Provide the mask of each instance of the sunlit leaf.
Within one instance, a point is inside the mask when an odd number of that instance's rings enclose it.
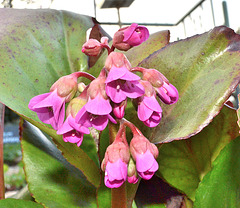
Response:
[[[240,35],[236,34],[230,28],[223,27],[217,27],[206,33],[198,35],[179,41],[169,44],[164,48],[154,53],[142,62],[141,66],[147,68],[155,68],[164,74],[174,86],[178,88],[180,99],[176,104],[169,106],[162,104],[163,116],[161,123],[153,129],[147,131],[146,134],[153,143],[168,142],[178,139],[185,139],[199,132],[212,121],[213,117],[218,114],[224,103],[234,90],[240,79]]]

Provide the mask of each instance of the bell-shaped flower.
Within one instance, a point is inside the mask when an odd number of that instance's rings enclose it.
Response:
[[[87,90],[88,97],[88,101],[81,109],[77,114],[75,120],[76,118],[76,122],[87,127],[93,127],[96,129],[101,131],[104,130],[107,125],[109,120],[114,123],[116,123],[116,122],[110,114],[112,112],[112,108],[110,104],[110,102],[106,94],[105,89],[105,80],[106,78],[104,76],[100,75],[100,76],[91,82],[88,89]]]
[[[57,88],[55,90],[51,92],[38,95],[34,97],[30,100],[29,105],[28,104],[29,109],[37,113],[39,119],[44,123],[49,124],[56,130],[62,125],[64,120],[65,114],[65,97],[60,97],[57,92]]]
[[[106,80],[105,82],[106,84],[106,92],[107,94],[114,103],[119,103],[125,100],[126,100],[127,97],[131,98],[135,98],[139,97],[144,94],[144,90],[143,86],[139,83],[140,77],[129,71],[129,66],[125,64],[119,67],[119,65],[116,66],[115,64],[110,64],[107,66],[111,65],[111,67]],[[118,56],[118,53],[115,53],[117,58],[123,59],[119,62],[121,63],[125,63],[124,59],[127,57],[123,56]]]
[[[143,75],[142,79],[145,80],[149,81],[155,89],[157,93],[157,95],[163,103],[171,105],[177,102],[179,98],[179,94],[177,90],[173,85],[169,83],[168,79],[161,73],[155,69],[149,69],[141,68],[140,66],[140,70],[143,74]],[[136,68],[138,68],[137,66]]]
[[[130,151],[133,158],[136,162],[136,168],[139,176],[144,179],[148,180],[151,179],[154,174],[158,169],[158,164],[156,160],[154,159],[156,159],[158,155],[158,151],[157,147],[143,136],[141,135],[135,135],[132,139],[130,143]]]
[[[35,111],[42,122],[47,124],[51,124],[54,129],[57,130],[63,123],[65,115],[65,103],[70,101],[73,97],[77,91],[78,86],[77,82],[77,78],[78,78],[75,73],[62,77],[54,83],[50,89],[50,92],[33,97],[30,101],[28,106],[30,110]]]
[[[165,82],[162,83],[164,84],[160,87],[156,89],[157,95],[163,103],[168,104],[170,105],[175,103],[177,102],[179,98],[179,94],[176,88],[176,87],[169,83]]]
[[[149,127],[154,127],[158,125],[162,117],[162,110],[157,100],[156,99],[156,95],[154,89],[151,84],[147,81],[140,80],[142,81],[140,83],[144,86],[145,90],[145,94],[136,100],[138,100],[138,116],[139,120],[143,121],[144,124]]]
[[[102,162],[101,167],[104,172],[105,170],[105,177],[104,181],[106,186],[110,188],[117,188],[119,187],[126,181],[127,177],[128,167],[128,163],[130,156],[129,151],[129,147],[123,142],[115,140],[112,144],[108,146],[107,150],[106,150],[104,159]]]
[[[132,26],[122,28],[117,31],[114,35],[113,40],[113,46],[118,49],[121,50],[126,51],[130,49],[131,47],[140,45],[143,42],[147,40],[149,36],[149,32],[147,28],[143,26],[138,26],[138,24],[134,23],[130,25]]]
[[[63,139],[65,142],[76,143],[78,147],[79,146],[80,146],[83,140],[84,133],[85,134],[89,134],[90,132],[88,128],[80,124],[76,123],[75,118],[75,117],[77,113],[83,106],[86,102],[86,99],[84,98],[84,94],[87,94],[83,92],[80,96],[71,100],[67,108],[67,117],[65,121],[62,126],[58,129],[57,134],[62,135],[63,135]]]

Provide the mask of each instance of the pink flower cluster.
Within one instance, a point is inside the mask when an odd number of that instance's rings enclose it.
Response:
[[[50,92],[33,97],[29,103],[29,109],[37,113],[38,117],[43,123],[50,124],[57,132],[57,134],[62,135],[65,142],[76,143],[79,147],[83,140],[84,134],[90,134],[89,128],[92,127],[102,132],[107,126],[109,121],[116,124],[118,121],[121,123],[118,135],[116,139],[107,149],[105,157],[102,163],[102,170],[105,171],[105,183],[107,187],[114,188],[119,187],[123,182],[127,180],[131,183],[136,183],[138,179],[137,174],[144,179],[150,179],[158,168],[156,160],[158,153],[157,147],[146,139],[139,130],[132,126],[131,122],[127,122],[124,118],[125,110],[129,97],[137,107],[138,118],[148,127],[154,127],[158,125],[162,117],[162,110],[160,105],[156,96],[165,104],[173,104],[177,102],[178,98],[178,90],[167,80],[165,76],[155,69],[147,69],[139,67],[132,68],[130,63],[125,55],[119,52],[114,52],[115,48],[125,51],[140,44],[148,39],[149,35],[147,28],[133,24],[131,26],[121,29],[115,33],[111,49],[108,44],[108,38],[103,37],[100,42],[94,39],[90,39],[82,46],[82,52],[89,56],[98,56],[105,47],[108,51],[108,55],[104,67],[97,78],[85,72],[76,72],[66,76],[62,77],[54,83],[50,89]],[[129,146],[125,138],[125,125],[130,127],[133,133],[133,137]],[[83,83],[78,83],[78,77],[83,77],[87,78],[92,82],[81,90]],[[142,77],[135,74],[135,72],[142,72]],[[68,103],[67,108],[64,106]]]

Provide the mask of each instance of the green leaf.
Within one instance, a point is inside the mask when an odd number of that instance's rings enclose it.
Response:
[[[24,208],[22,207],[27,208],[43,208],[43,206],[39,204],[29,201],[17,199],[9,199],[11,198],[8,199],[0,200],[0,207],[9,208]]]
[[[80,148],[73,144],[63,142],[62,136],[57,135],[55,130],[44,124],[39,120],[36,113],[28,109],[28,104],[31,98],[39,94],[46,93],[54,82],[60,77],[71,73],[75,71],[84,70],[88,67],[87,56],[81,52],[81,48],[86,39],[86,31],[94,25],[91,17],[76,14],[64,11],[48,10],[12,10],[1,9],[0,12],[0,56],[1,60],[0,67],[0,101],[16,112],[27,120],[41,129],[52,137],[57,146],[62,152],[65,158],[72,164],[83,172],[89,181],[97,187],[100,181],[99,166],[90,158],[92,154],[87,154]]]
[[[156,127],[146,132],[146,136],[148,136],[152,142],[157,143],[189,138],[199,132],[212,121],[213,117],[217,115],[225,102],[239,82],[240,78],[240,36],[227,27],[222,26],[215,28],[209,32],[169,44],[162,49],[154,53],[142,62],[141,66],[147,68],[155,68],[165,75],[174,86],[178,89],[180,98],[176,104],[170,106],[162,105],[163,113],[163,117],[161,123]]]
[[[32,137],[36,137],[33,131],[27,131],[23,130],[23,134],[21,143],[23,150],[23,156],[24,168],[28,185],[29,190],[37,202],[42,204],[48,207],[65,207],[69,208],[80,207],[96,207],[96,190],[82,175],[70,170],[69,166],[65,166],[58,160],[57,160],[34,145],[30,142]]]
[[[212,171],[207,174],[203,179],[198,188],[196,194],[196,200],[194,206],[196,208],[204,207],[233,208],[240,207],[240,179],[239,175],[240,171],[240,137],[238,137],[225,147],[221,152],[215,161],[214,160]]]
[[[198,134],[186,140],[176,141],[170,142],[172,143],[163,144],[159,148],[159,156],[157,160],[159,164],[159,169],[157,174],[165,179],[169,184],[182,191],[192,200],[194,200],[196,190],[200,182],[203,178],[206,173],[210,171],[212,167],[212,162],[215,160],[219,153],[224,147],[228,143],[239,135],[239,130],[236,122],[237,118],[235,111],[224,106],[219,115],[205,128]]]

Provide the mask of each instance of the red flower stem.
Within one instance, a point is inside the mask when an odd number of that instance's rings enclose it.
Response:
[[[125,182],[118,188],[112,188],[111,191],[111,208],[127,208],[127,199],[126,186],[126,182]],[[125,134],[125,127],[124,125],[120,125],[120,129],[119,126],[110,122],[109,121],[108,127],[109,125],[109,136],[110,144],[112,144],[118,136],[123,136],[121,135]],[[119,127],[119,131],[118,129]]]
[[[142,132],[135,126],[135,125],[124,118],[120,121],[122,125],[128,126],[131,130],[133,134],[133,136],[138,136],[136,135],[143,136]]]
[[[84,77],[90,80],[91,81],[92,81],[96,78],[94,76],[86,72],[82,72],[78,71],[80,72],[75,72],[71,75],[75,75],[78,79],[80,77]]]
[[[3,137],[4,125],[4,121],[5,105],[1,103],[0,104],[0,199],[4,199],[5,198],[5,194],[4,177],[4,171],[3,167],[4,163],[3,156]]]
[[[104,49],[105,48],[106,48],[108,52],[108,55],[112,52],[110,47],[107,45],[102,45]]]
[[[125,182],[118,188],[112,188],[111,191],[111,196],[112,194],[111,201],[111,206],[112,204],[111,208],[127,208],[127,201],[126,186],[126,182]]]
[[[143,73],[144,69],[145,71],[146,69],[142,67],[133,67],[131,70],[131,72],[139,72]]]

